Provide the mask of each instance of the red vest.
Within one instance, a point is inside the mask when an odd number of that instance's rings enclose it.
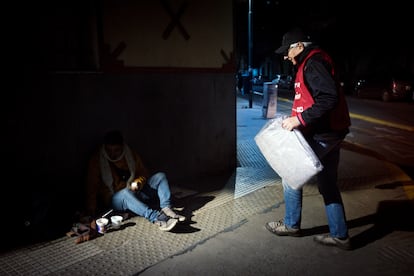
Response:
[[[309,53],[304,60],[299,66],[296,74],[295,81],[294,85],[295,95],[292,108],[291,116],[297,116],[304,127],[306,123],[302,118],[301,113],[310,107],[314,104],[314,100],[311,93],[305,84],[304,75],[304,69],[306,62],[309,58],[315,54],[321,54],[324,60],[333,65],[330,56],[320,49],[312,49]],[[348,109],[344,96],[339,90],[338,95],[339,98],[337,106],[331,111],[330,118],[330,126],[331,130],[341,130],[345,129],[350,126],[350,121]],[[334,70],[332,66],[331,74],[334,75]]]

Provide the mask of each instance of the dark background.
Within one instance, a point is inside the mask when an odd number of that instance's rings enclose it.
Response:
[[[369,72],[392,70],[403,70],[414,73],[412,46],[410,42],[412,38],[412,11],[406,2],[400,0],[380,2],[362,1],[339,1],[317,0],[312,1],[264,0],[252,0],[252,24],[253,50],[252,67],[259,67],[265,57],[271,57],[279,61],[281,57],[273,53],[280,44],[284,33],[294,26],[298,26],[309,32],[315,41],[332,55],[337,64],[343,68],[343,74],[350,78],[357,75]],[[249,0],[240,0],[237,5],[238,30],[237,35],[237,46],[242,54],[247,56],[248,38],[247,19],[248,21]]]
[[[252,0],[252,67],[257,68],[269,57],[279,63],[282,58],[273,52],[280,45],[283,34],[291,28],[296,26],[301,27],[311,34],[314,40],[329,52],[347,75],[363,74],[367,71],[399,69],[414,73],[414,61],[412,41],[412,10],[409,6],[409,2],[401,0],[380,2],[363,1],[339,1],[317,0],[312,1],[298,0]],[[92,42],[88,28],[88,21],[92,14],[99,13],[100,1],[96,0],[58,2],[25,3],[23,7],[17,3],[5,5],[4,11],[9,15],[3,21],[5,32],[5,58],[10,61],[9,65],[13,70],[30,71],[34,68],[48,70],[94,70],[91,50]],[[240,70],[240,59],[248,60],[248,28],[249,0],[234,0],[235,66]]]
[[[258,67],[267,57],[279,63],[282,58],[273,52],[280,45],[283,34],[293,26],[302,27],[311,33],[321,46],[330,52],[346,77],[350,79],[361,73],[401,69],[413,73],[412,32],[412,12],[408,3],[400,0],[390,2],[336,1],[294,1],[252,0],[253,67]],[[99,10],[101,0],[74,1],[17,2],[4,4],[3,30],[4,46],[3,50],[5,79],[1,112],[2,118],[8,118],[8,113],[17,114],[19,110],[33,110],[32,117],[37,118],[43,109],[57,110],[60,107],[39,102],[43,91],[36,90],[36,94],[30,94],[31,87],[25,87],[44,72],[56,70],[79,71],[96,70],[93,60],[91,32],[88,28],[88,19]],[[81,191],[70,189],[65,190],[56,184],[58,191],[39,188],[38,181],[55,184],[69,180],[56,178],[53,174],[44,176],[40,179],[30,178],[31,172],[19,170],[32,164],[20,164],[21,160],[38,158],[40,165],[46,158],[39,143],[44,144],[53,139],[54,129],[50,128],[48,133],[40,133],[32,122],[16,128],[25,130],[20,133],[11,133],[15,128],[9,128],[8,124],[20,124],[19,120],[11,117],[2,133],[2,155],[7,161],[2,171],[5,175],[3,183],[2,202],[7,210],[20,214],[23,205],[25,214],[18,221],[42,222],[52,208],[52,216],[62,213],[62,209],[53,208],[49,206],[72,206],[71,195],[81,193]],[[248,37],[248,0],[234,0],[235,58],[236,68],[242,57],[247,61]],[[23,148],[33,148],[32,152],[38,152],[38,156],[30,157],[14,154],[22,150],[10,147],[16,143],[6,139],[23,136],[27,144],[19,146]],[[33,234],[48,236],[57,230],[57,225],[45,225]],[[65,198],[53,197],[53,193],[65,193]],[[42,141],[34,140],[39,136],[44,137]],[[67,230],[67,226],[63,224],[63,230]],[[10,164],[15,170],[8,169]],[[80,90],[75,85],[73,90]],[[46,118],[52,122],[54,118]],[[10,189],[14,193],[6,193]]]

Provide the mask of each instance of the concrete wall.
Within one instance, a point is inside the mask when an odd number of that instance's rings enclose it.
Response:
[[[102,3],[103,40],[108,44],[110,53],[122,44],[126,48],[119,54],[118,58],[124,61],[124,66],[159,67],[212,68],[221,68],[223,64],[227,62],[224,56],[230,57],[233,51],[233,0],[212,0],[208,1],[192,0],[168,0],[148,1],[124,0],[118,1],[108,0]]]
[[[20,47],[15,52],[22,61],[19,80],[8,95],[2,113],[5,120],[2,155],[9,157],[5,168],[8,188],[4,194],[20,194],[24,191],[23,206],[36,214],[35,202],[51,202],[53,208],[80,209],[84,183],[86,163],[92,151],[101,144],[103,133],[110,129],[120,129],[129,143],[140,152],[150,168],[166,172],[172,184],[200,190],[206,190],[223,185],[236,167],[236,102],[233,51],[233,38],[232,1],[70,1],[53,4],[52,10],[33,4],[33,10],[25,9],[25,24],[19,33]],[[177,13],[184,2],[187,6],[179,19],[189,36],[185,38],[176,24],[167,37],[162,35],[173,18],[167,12],[167,6]],[[37,196],[43,192],[42,200]]]
[[[33,170],[33,174],[63,176],[68,174],[80,176],[90,154],[101,142],[103,134],[109,129],[120,129],[125,135],[126,140],[143,155],[150,168],[166,171],[172,179],[184,181],[188,179],[226,173],[233,169],[235,164],[235,98],[233,82],[233,74],[205,73],[131,73],[127,74],[105,73],[63,73],[35,77],[26,88],[26,95],[18,99],[19,108],[14,110],[9,127],[9,143],[14,144],[11,154],[18,156],[19,167]]]

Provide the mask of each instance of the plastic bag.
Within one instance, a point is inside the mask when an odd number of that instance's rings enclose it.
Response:
[[[283,117],[278,117],[268,121],[258,133],[255,137],[255,141],[263,155],[269,164],[284,181],[294,189],[299,189],[311,178],[323,169],[323,166],[317,156],[307,142],[300,131],[295,129],[292,132],[282,128],[281,124],[283,120]]]

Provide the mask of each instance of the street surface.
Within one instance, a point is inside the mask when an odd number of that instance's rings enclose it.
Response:
[[[259,96],[255,97],[253,108],[248,108],[249,100],[237,96],[237,141],[239,166],[223,189],[209,193],[190,194],[181,198],[178,205],[189,219],[170,232],[155,231],[153,225],[141,217],[133,217],[123,223],[120,229],[84,243],[75,244],[73,239],[66,237],[4,254],[0,257],[0,275],[120,275],[283,275],[414,275],[414,222],[410,216],[414,212],[413,181],[399,167],[385,160],[394,160],[412,170],[413,138],[412,123],[408,117],[413,107],[412,103],[384,103],[348,98],[353,125],[344,145],[348,148],[342,151],[339,176],[353,250],[349,251],[318,245],[313,242],[313,236],[328,232],[323,201],[315,185],[309,184],[304,187],[302,222],[303,237],[279,237],[266,230],[265,223],[283,218],[285,208],[281,180],[267,164],[254,143],[254,137],[267,120],[262,113],[263,102]],[[290,95],[280,94],[276,106],[280,115],[289,114],[291,106]]]
[[[316,189],[313,194],[308,193],[303,197],[302,226],[308,234],[301,238],[275,236],[265,229],[264,223],[283,218],[284,210],[283,194],[280,185],[268,186],[229,203],[228,208],[233,219],[237,217],[239,208],[246,214],[253,208],[265,203],[269,194],[271,205],[252,215],[247,216],[240,222],[210,238],[202,241],[196,245],[148,268],[138,275],[309,275],[413,275],[414,246],[414,225],[410,216],[413,211],[413,181],[389,162],[380,160],[394,160],[400,164],[408,164],[412,170],[413,138],[412,124],[403,114],[410,114],[413,108],[413,103],[382,103],[348,98],[352,122],[351,132],[346,139],[345,145],[348,149],[342,151],[340,171],[341,182],[346,188],[342,194],[346,209],[348,223],[354,250],[348,251],[316,245],[313,241],[313,235],[327,232],[326,219],[322,200]],[[246,153],[250,157],[249,162],[241,163],[240,173],[244,170],[253,172],[250,178],[242,174],[237,174],[241,179],[248,178],[252,184],[261,180],[260,170],[256,160],[256,151],[243,151],[244,147],[268,120],[262,116],[263,101],[261,95],[254,95],[253,107],[249,107],[248,97],[238,98],[238,138],[239,153]],[[281,115],[290,114],[291,102],[289,95],[281,94],[277,102],[277,113]],[[218,219],[222,222],[226,216],[226,206],[221,204]],[[272,194],[272,188],[280,189],[276,194]]]

